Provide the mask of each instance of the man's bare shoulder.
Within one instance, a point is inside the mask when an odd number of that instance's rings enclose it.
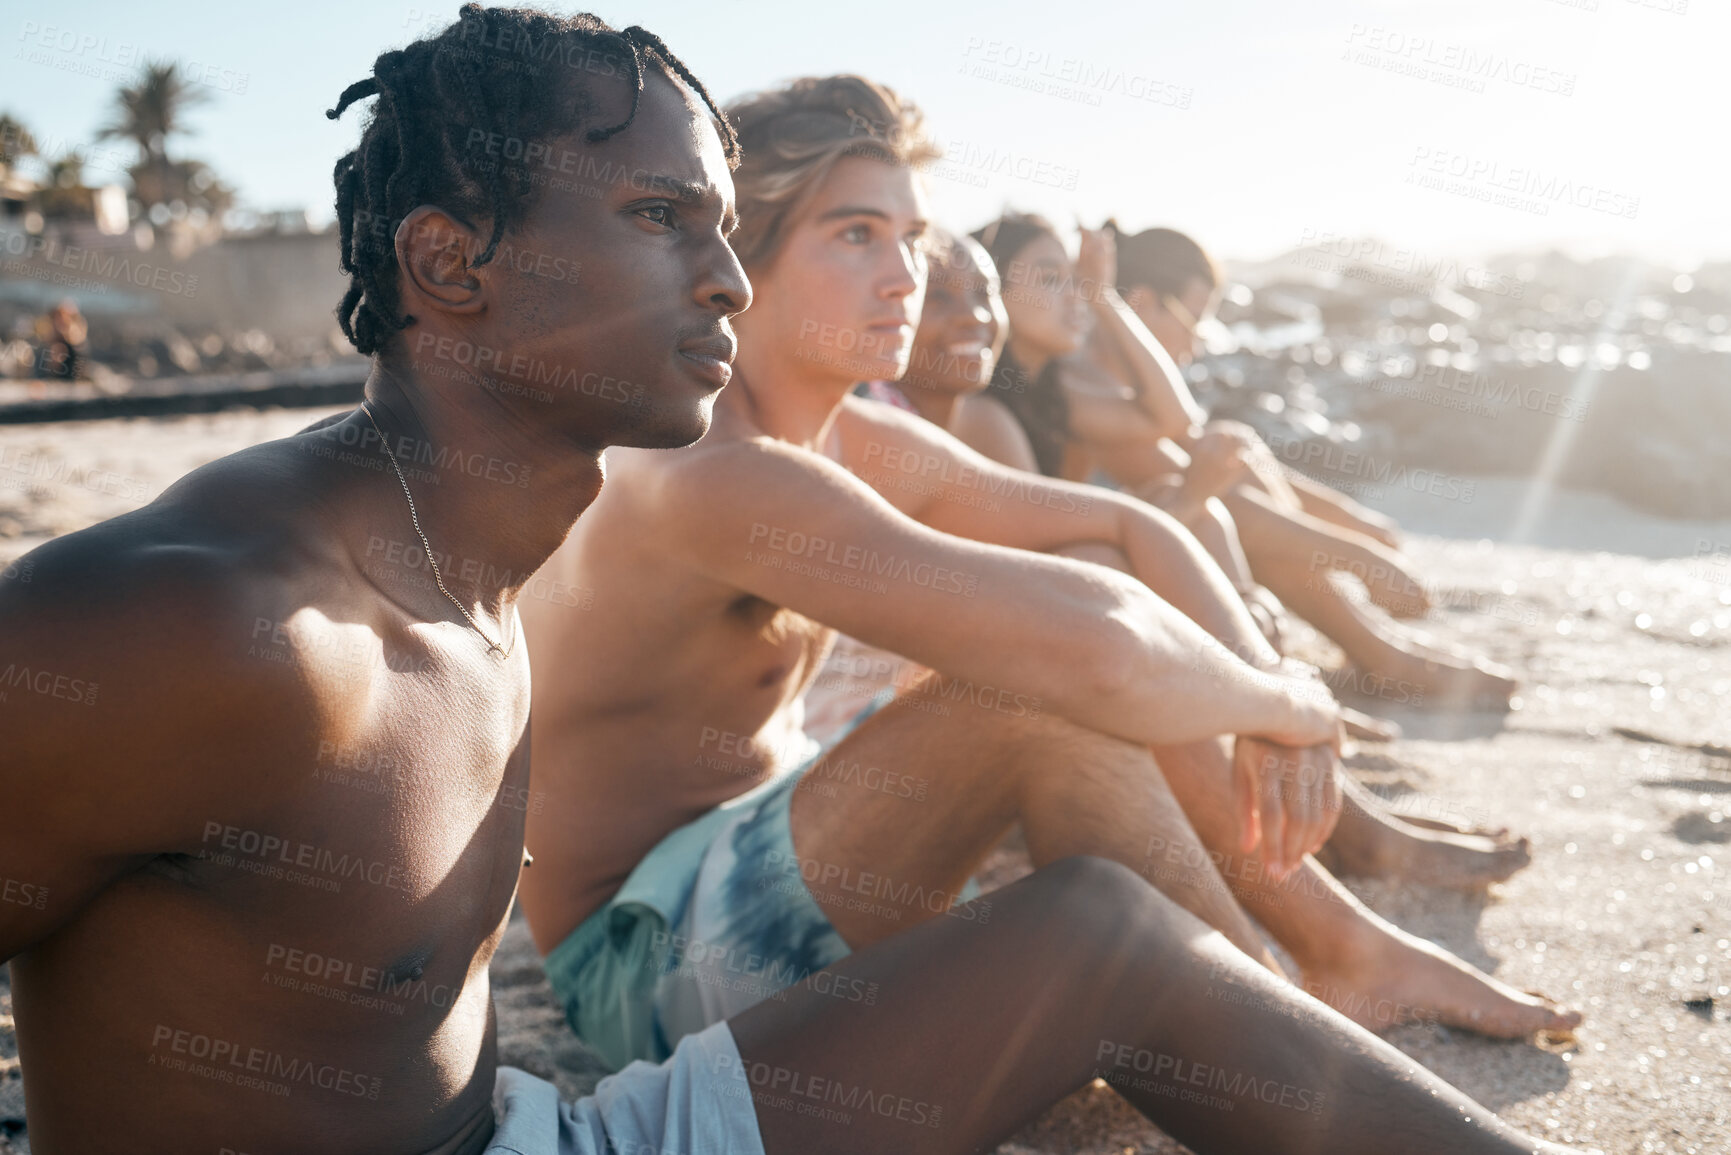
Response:
[[[250,461],[227,458],[194,472],[144,508],[46,543],[9,568],[0,591],[0,789],[13,805],[0,838],[0,866],[27,868],[54,879],[64,900],[53,917],[13,924],[0,938],[0,957],[14,953],[64,922],[107,882],[159,854],[197,854],[202,825],[212,814],[263,815],[296,787],[297,757],[340,707],[321,672],[278,645],[268,658],[260,649],[278,642],[281,622],[347,604],[331,548],[319,556],[320,530],[303,525],[314,513],[281,451],[257,446]]]
[[[850,396],[837,416],[846,465],[868,477],[885,472],[928,479],[948,474],[947,466],[971,466],[977,468],[985,464],[976,457],[974,449],[955,434],[917,414],[878,401]]]
[[[837,425],[845,444],[865,436],[890,437],[900,442],[952,447],[958,443],[947,430],[915,413],[881,401],[851,395],[845,399],[837,415]]]
[[[806,448],[761,434],[704,440],[684,449],[629,451],[615,471],[616,451],[610,450],[602,503],[614,489],[606,530],[599,521],[592,527],[606,537],[610,553],[625,545],[731,588],[741,587],[741,575],[758,576],[755,567],[737,565],[766,526],[818,526],[862,515],[879,517],[895,513],[882,497],[840,464]]]
[[[922,429],[936,429],[933,425],[918,414],[880,400],[850,394],[844,400],[837,414],[838,426],[845,430],[852,428],[901,430],[913,433]]]
[[[629,463],[618,479],[636,498],[663,515],[684,519],[704,516],[704,511],[784,496],[790,486],[814,495],[857,499],[864,488],[839,464],[811,450],[762,434],[712,440],[708,437],[689,447],[673,451],[653,450],[630,451]],[[609,466],[613,465],[618,451],[609,451]]]
[[[319,568],[338,564],[335,552],[323,545],[316,498],[279,442],[210,463],[181,479],[151,505],[48,542],[13,565],[14,578],[0,582],[0,634],[7,638],[0,659],[99,684],[104,706],[85,733],[156,716],[167,703],[199,702],[212,709],[280,696],[304,680],[292,666],[248,659],[249,644],[260,621],[279,621],[293,608],[301,592],[330,583]],[[46,725],[64,742],[78,736]]]

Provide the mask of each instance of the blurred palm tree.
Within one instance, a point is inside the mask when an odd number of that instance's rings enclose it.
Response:
[[[172,161],[167,146],[171,136],[191,134],[185,119],[189,110],[210,100],[209,91],[187,82],[174,63],[146,65],[136,84],[119,89],[117,118],[99,132],[99,139],[126,139],[139,146],[140,158],[130,169],[135,197],[146,210],[157,204],[172,205],[176,200],[189,208],[197,206],[218,214],[232,202],[232,191],[223,186],[206,165],[198,161]]]
[[[117,95],[119,114],[114,122],[100,130],[99,139],[128,139],[139,145],[143,159],[167,159],[167,139],[172,135],[190,133],[185,124],[185,112],[209,100],[209,92],[188,85],[173,62],[165,64],[146,64],[137,85],[121,88]]]
[[[70,151],[47,162],[47,179],[40,192],[41,210],[48,217],[87,216],[92,210],[92,193],[84,184],[83,161],[75,152]]]
[[[8,170],[15,166],[19,159],[36,153],[39,146],[27,128],[9,113],[0,113],[0,169]]]

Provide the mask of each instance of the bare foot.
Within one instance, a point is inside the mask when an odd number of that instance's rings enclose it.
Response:
[[[1359,711],[1343,707],[1340,712],[1347,736],[1361,740],[1390,742],[1398,739],[1402,733],[1401,727],[1395,723],[1377,719]]]
[[[1498,839],[1509,833],[1509,828],[1501,827],[1494,829],[1458,825],[1444,821],[1406,814],[1398,815],[1399,821],[1407,825],[1457,834],[1468,834]]]
[[[1421,820],[1379,815],[1376,822],[1342,823],[1325,847],[1328,868],[1335,874],[1401,880],[1458,890],[1477,891],[1505,880],[1531,863],[1531,847],[1527,838],[1510,836],[1507,832],[1471,832]]]
[[[1404,653],[1369,671],[1349,664],[1327,679],[1340,696],[1382,700],[1398,706],[1462,710],[1506,710],[1518,686],[1513,671],[1499,664],[1480,658],[1434,650],[1426,654]]]
[[[1303,969],[1302,986],[1307,992],[1368,1029],[1379,1033],[1406,1021],[1436,1023],[1499,1038],[1524,1038],[1542,1031],[1566,1035],[1582,1022],[1581,1014],[1544,997],[1515,990],[1429,942],[1386,924],[1377,928],[1372,947],[1353,961],[1333,968]]]
[[[1413,619],[1423,617],[1432,606],[1430,595],[1420,580],[1407,569],[1410,560],[1379,543],[1367,543],[1364,551],[1368,558],[1368,563],[1355,562],[1346,566],[1345,571],[1362,580],[1371,601],[1397,619]]]

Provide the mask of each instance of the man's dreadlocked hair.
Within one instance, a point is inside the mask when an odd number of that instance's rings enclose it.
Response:
[[[415,318],[400,315],[394,239],[398,224],[420,204],[435,204],[463,221],[491,219],[491,239],[472,265],[491,261],[504,234],[525,207],[538,157],[548,155],[546,140],[578,129],[594,110],[589,77],[622,77],[631,85],[631,107],[620,123],[588,128],[584,140],[601,143],[630,126],[638,110],[647,67],[689,85],[716,118],[730,169],[739,163],[739,142],[729,121],[686,65],[655,35],[636,25],[618,32],[590,13],[561,17],[530,9],[487,9],[471,2],[461,7],[458,21],[439,33],[377,57],[372,75],[349,86],[326,116],[336,120],[353,102],[376,94],[379,98],[356,149],[339,159],[334,170],[342,268],[352,282],[336,312],[343,332],[361,353],[377,353]]]

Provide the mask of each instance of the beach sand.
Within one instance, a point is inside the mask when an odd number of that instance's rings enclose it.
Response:
[[[1358,746],[1348,761],[1360,777],[1414,815],[1505,824],[1533,838],[1534,864],[1486,897],[1354,881],[1355,892],[1387,919],[1443,945],[1516,987],[1539,990],[1583,1008],[1588,1018],[1571,1046],[1494,1041],[1434,1026],[1404,1026],[1388,1036],[1394,1044],[1510,1121],[1547,1138],[1611,1152],[1731,1152],[1731,748],[1731,724],[1721,716],[1731,685],[1731,532],[1724,526],[1659,521],[1603,499],[1554,494],[1523,543],[1490,540],[1515,523],[1528,486],[1486,480],[1469,503],[1391,508],[1414,533],[1409,550],[1450,603],[1423,623],[1439,639],[1471,645],[1523,673],[1518,709],[1506,717],[1392,714],[1408,731],[1398,743]],[[0,428],[0,565],[46,539],[134,507],[201,462],[298,428],[331,410],[284,410]],[[584,1094],[604,1071],[565,1028],[521,919],[515,918],[492,966],[502,1059],[554,1080],[566,1095]],[[1085,1152],[1091,1155],[1183,1151],[1097,1083],[1051,1111],[1002,1148],[1003,1153]],[[9,993],[0,976],[1,1151],[28,1151],[23,1110]]]

